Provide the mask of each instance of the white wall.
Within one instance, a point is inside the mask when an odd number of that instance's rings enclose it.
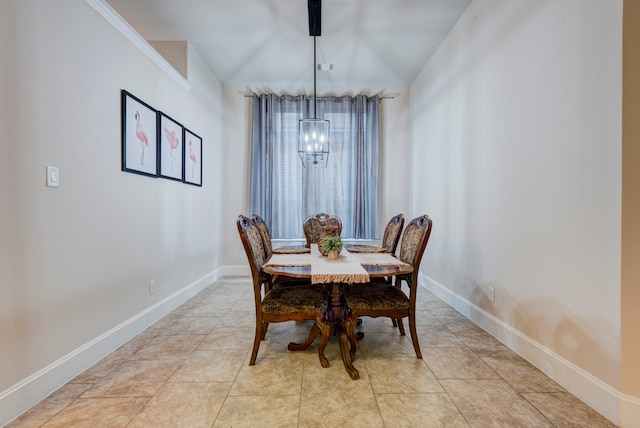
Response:
[[[225,230],[224,240],[226,248],[233,249],[224,253],[224,265],[231,269],[226,273],[248,273],[248,267],[235,224],[238,214],[250,215],[249,208],[250,168],[250,131],[251,99],[243,96],[250,89],[259,92],[289,93],[296,94],[304,92],[304,88],[291,87],[249,88],[242,86],[224,85],[223,89],[224,119],[224,175],[227,180],[224,190],[225,212],[224,218]],[[318,97],[326,93],[354,95],[361,92],[374,94],[383,90],[394,98],[382,100],[380,113],[381,121],[380,132],[381,156],[380,175],[381,197],[381,232],[387,221],[396,214],[402,213],[409,219],[420,214],[411,213],[411,200],[407,185],[410,179],[411,169],[407,162],[410,155],[409,99],[408,88],[384,88],[336,87],[328,88],[318,85]]]
[[[451,294],[536,347],[540,355],[528,357],[567,388],[613,421],[617,418],[614,393],[620,389],[621,66],[622,1],[595,0],[474,0],[448,37],[411,86],[413,182],[422,184],[413,190],[414,210],[427,212],[435,223],[423,269],[432,286],[441,286]],[[488,302],[487,291],[490,286],[496,289],[496,303]],[[556,371],[558,362],[569,374]],[[518,342],[509,344],[518,350]]]
[[[188,51],[190,92],[186,92],[82,0],[7,0],[0,2],[0,50],[2,97],[1,111],[0,208],[0,382],[0,424],[66,381],[70,371],[40,381],[36,396],[26,385],[44,379],[54,366],[90,342],[200,280],[210,278],[221,266],[222,203],[221,194],[221,85],[192,48]],[[203,138],[203,188],[166,180],[121,172],[120,90],[124,88],[155,108],[162,110]],[[60,167],[60,189],[45,188],[45,165]],[[149,296],[148,285],[151,279],[157,280],[157,293]],[[95,352],[94,357],[109,350],[108,346]],[[72,370],[83,370],[81,363]]]

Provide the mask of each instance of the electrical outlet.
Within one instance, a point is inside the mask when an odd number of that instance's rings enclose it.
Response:
[[[495,288],[493,287],[488,287],[488,297],[489,301],[494,302],[495,302]]]
[[[156,293],[156,281],[154,280],[150,280],[149,285],[149,294],[151,295]]]

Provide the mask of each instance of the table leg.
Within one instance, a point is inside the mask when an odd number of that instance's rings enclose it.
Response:
[[[359,378],[358,370],[354,367],[352,362],[355,358],[356,346],[356,341],[354,329],[357,318],[351,311],[346,302],[346,298],[344,292],[344,284],[338,283],[332,283],[326,285],[329,296],[327,310],[317,319],[321,330],[324,329],[329,333],[332,325],[334,333],[339,339],[341,355],[344,365],[351,378],[355,380]],[[319,352],[321,363],[327,358],[324,355],[324,346],[328,340],[328,335],[323,330],[323,338]]]
[[[321,331],[317,323],[312,326],[309,335],[305,342],[301,343],[290,342],[288,345],[288,350],[293,351],[299,351],[307,349],[310,346]]]

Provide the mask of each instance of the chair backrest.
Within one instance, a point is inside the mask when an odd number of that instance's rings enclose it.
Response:
[[[417,283],[417,277],[422,257],[430,236],[432,225],[432,221],[427,215],[423,215],[412,220],[405,229],[403,234],[400,248],[399,259],[413,266],[412,279],[410,286],[414,287]]]
[[[260,295],[263,276],[261,274],[262,271],[261,266],[267,261],[261,234],[256,225],[251,219],[240,214],[237,219],[237,226],[240,237],[248,259],[251,270],[254,287],[254,293],[258,296]]]
[[[392,217],[385,228],[382,241],[382,247],[391,254],[395,254],[400,238],[403,228],[405,220],[403,214],[399,214],[393,217]]]
[[[272,254],[272,245],[270,233],[269,229],[263,218],[256,214],[251,215],[251,219],[257,227],[260,232],[262,238],[266,261],[270,258]]]
[[[338,217],[324,213],[320,213],[318,214],[307,217],[303,224],[303,228],[307,243],[307,247],[314,243],[318,243],[324,235],[325,231],[324,226],[332,226],[336,228],[336,234],[340,236],[342,229],[342,225],[341,221]]]

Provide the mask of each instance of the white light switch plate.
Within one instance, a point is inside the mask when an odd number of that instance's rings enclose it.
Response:
[[[59,167],[47,166],[46,169],[46,179],[47,187],[59,187]]]

